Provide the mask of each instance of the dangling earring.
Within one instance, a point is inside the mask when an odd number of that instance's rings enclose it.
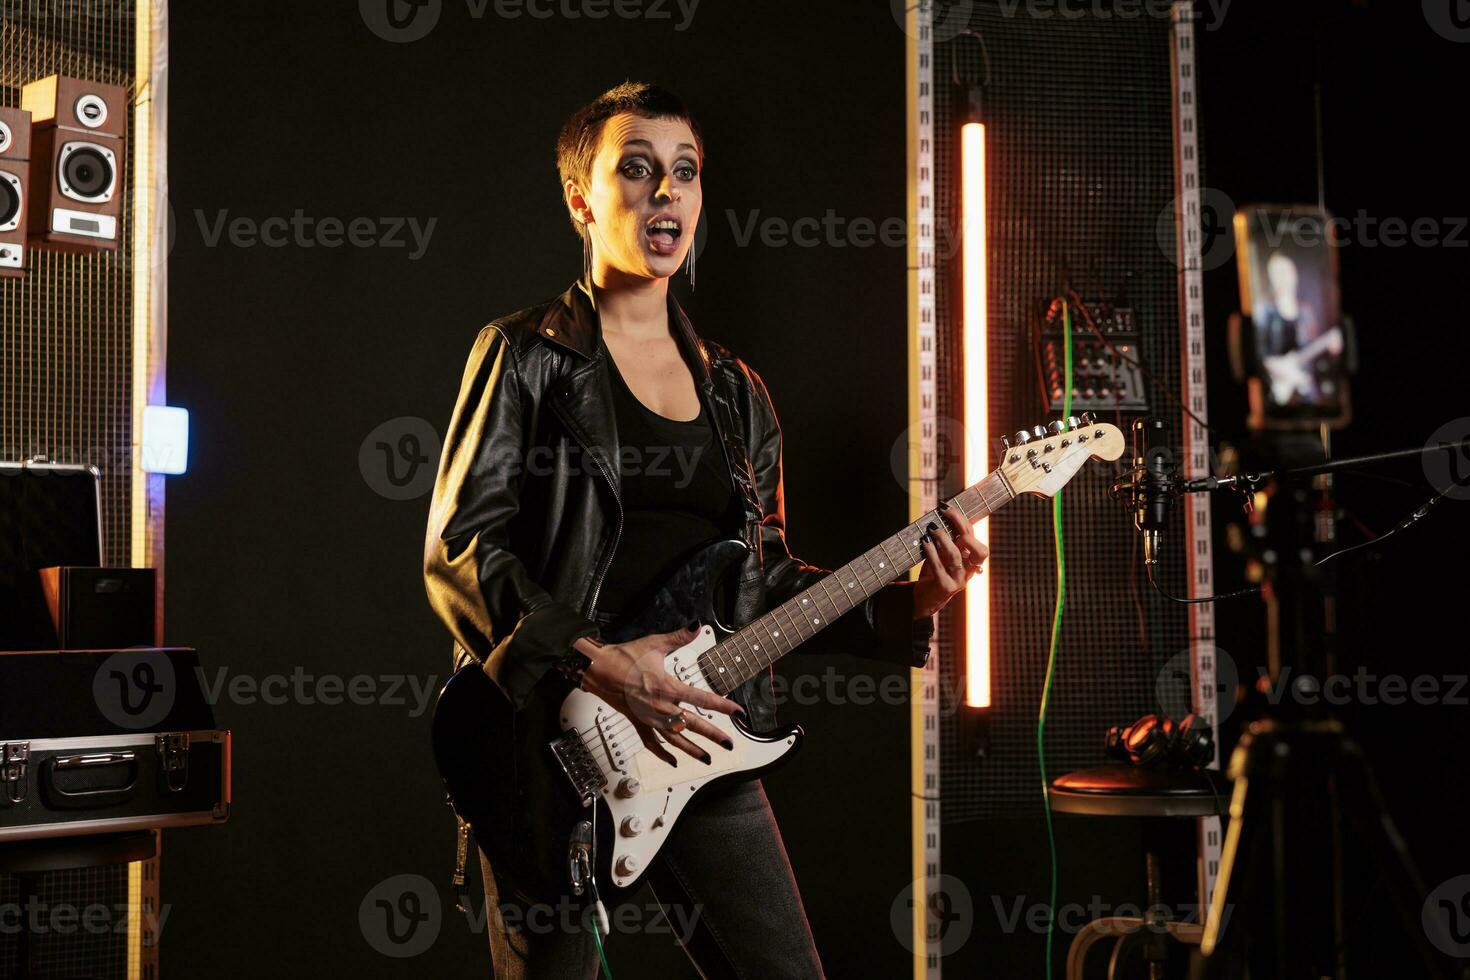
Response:
[[[689,282],[691,293],[695,288],[695,246],[692,242],[686,257],[686,265],[685,269]]]
[[[584,223],[582,236],[583,250],[582,275],[587,291],[591,295],[592,287],[592,251],[590,243],[590,233],[588,233]]]

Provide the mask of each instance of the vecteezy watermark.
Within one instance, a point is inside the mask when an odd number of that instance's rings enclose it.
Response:
[[[1470,237],[1466,233],[1470,218],[1449,216],[1407,218],[1396,216],[1379,217],[1360,209],[1352,217],[1335,215],[1324,221],[1311,214],[1271,216],[1271,220],[1256,219],[1264,243],[1273,250],[1287,244],[1303,248],[1313,248],[1331,240],[1341,247],[1356,246],[1364,248],[1412,246],[1458,248],[1470,247]]]
[[[922,488],[923,481],[932,480],[940,487],[949,485],[951,475],[962,473],[967,459],[986,459],[987,447],[977,433],[971,433],[959,419],[941,415],[930,422],[923,422],[904,428],[891,446],[889,456],[891,472],[896,482],[907,492]],[[933,444],[931,451],[923,447]]]
[[[400,874],[385,879],[369,890],[360,903],[358,916],[361,933],[371,948],[386,956],[397,958],[407,958],[419,955],[429,949],[437,939],[442,925],[442,913],[439,895],[434,885],[425,876],[414,874]]]
[[[1330,242],[1340,248],[1396,248],[1408,246],[1423,248],[1470,248],[1470,216],[1386,216],[1370,214],[1361,208],[1353,216],[1333,215],[1324,220],[1314,213],[1257,216],[1263,244],[1272,250],[1288,246],[1310,249]],[[1233,218],[1236,209],[1233,200],[1220,189],[1206,187],[1200,191],[1197,213],[1190,202],[1182,218],[1188,223],[1199,222],[1200,269],[1211,270],[1224,264],[1236,254]],[[1180,215],[1181,202],[1190,200],[1177,195],[1159,214],[1156,223],[1156,238],[1161,251],[1178,265],[1181,261],[1176,235],[1176,220]]]
[[[1423,465],[1425,474],[1431,484],[1447,497],[1457,500],[1470,499],[1470,417],[1461,417],[1444,424],[1431,435],[1425,446],[1437,450],[1423,455]]]
[[[437,25],[442,13],[442,0],[359,0],[359,13],[364,23],[371,32],[383,40],[398,43],[414,42],[423,38]]]
[[[1170,657],[1155,677],[1155,697],[1159,708],[1176,721],[1195,711],[1203,709],[1206,698],[1213,702],[1215,724],[1220,724],[1235,711],[1239,677],[1234,658],[1224,649],[1209,644],[1200,650],[1201,668],[1213,668],[1215,678],[1212,698],[1209,692],[1198,692],[1194,680],[1194,651],[1189,647]]]
[[[1074,20],[1085,18],[1092,20],[1133,20],[1144,18],[1167,20],[1172,16],[1173,0],[996,0],[1002,17],[1013,18],[1020,16],[1043,20],[1053,19]],[[1213,31],[1221,27],[1232,0],[1207,0],[1193,4],[1193,16],[1206,30]]]
[[[211,673],[202,667],[196,668],[197,679],[207,702],[216,706],[222,699],[239,706],[323,705],[331,707],[344,705],[407,708],[409,717],[418,718],[426,712],[443,681],[438,675],[390,674],[359,674],[346,677],[338,674],[312,674],[298,664],[290,674],[276,673],[261,676],[245,673],[231,674],[228,667],[215,668]]]
[[[488,446],[476,462],[476,473],[490,475],[509,484],[524,477],[542,478],[556,475],[589,476],[598,480],[608,479],[615,468],[620,480],[635,476],[670,477],[673,489],[684,490],[692,485],[701,462],[718,449],[702,446],[662,445],[621,445],[615,461],[600,447],[588,450],[573,441],[559,445],[538,445],[524,452],[517,446]],[[390,500],[418,499],[433,488],[442,447],[437,430],[423,418],[406,416],[384,422],[367,434],[359,448],[359,468],[368,487]]]
[[[861,249],[877,247],[900,249],[919,238],[906,218],[895,216],[879,218],[840,215],[829,207],[821,216],[805,215],[794,217],[764,214],[760,209],[752,209],[743,214],[735,209],[726,209],[726,218],[735,247],[744,248],[756,244],[766,248],[806,248]],[[935,258],[946,261],[957,254],[964,245],[967,229],[962,224],[943,224],[933,226]]]
[[[534,935],[571,934],[590,931],[596,926],[596,908],[584,901],[575,904],[564,895],[555,906],[544,903],[525,905],[512,902],[502,902],[496,906],[498,926],[503,931]],[[607,925],[612,934],[629,934],[672,935],[681,946],[691,941],[704,911],[703,904],[675,904],[666,910],[657,902],[644,903],[622,902],[607,909]],[[467,928],[472,934],[482,934],[486,928],[488,907],[483,901],[477,909],[471,900],[464,912]]]
[[[440,435],[433,425],[421,417],[402,416],[383,422],[366,435],[360,445],[358,459],[360,471],[366,483],[373,491],[390,500],[417,499],[432,489],[442,448]]]
[[[1202,922],[1207,909],[1195,903],[1143,906],[1126,903],[1113,904],[1094,894],[1086,904],[1076,902],[1064,903],[1054,909],[1046,902],[1027,902],[1027,896],[1018,895],[1009,900],[999,895],[991,895],[991,901],[1002,933],[1013,934],[1023,930],[1043,934],[1050,930],[1071,934],[1079,932],[1092,922],[1103,918],[1131,918],[1149,921]],[[1232,908],[1227,904],[1222,913],[1222,929],[1228,922]]]
[[[30,894],[23,901],[0,903],[0,935],[13,936],[24,932],[30,936],[127,935],[132,920],[127,902],[108,904],[98,902],[80,905],[64,902],[48,902]],[[140,915],[156,943],[171,912],[172,905],[165,902],[157,913],[146,907]]]
[[[969,29],[974,4],[973,0],[890,0],[890,11],[896,24],[908,35],[916,36],[918,32],[909,24],[908,14],[917,8],[922,16],[927,16],[931,24],[930,36],[934,43],[942,43]]]
[[[438,219],[432,216],[422,223],[418,217],[372,217],[362,216],[345,219],[332,216],[317,218],[298,208],[288,217],[278,215],[259,219],[249,216],[231,216],[228,209],[217,209],[211,217],[204,209],[195,208],[194,214],[204,246],[215,248],[223,241],[236,248],[251,248],[260,245],[270,248],[296,247],[301,249],[341,247],[399,249],[412,247],[406,258],[415,262],[425,253]]]
[[[1233,216],[1236,209],[1234,201],[1220,189],[1205,187],[1199,193],[1197,199],[1178,194],[1158,215],[1155,228],[1156,240],[1161,250],[1176,266],[1183,267],[1188,261],[1188,256],[1181,257],[1177,233],[1177,222],[1182,219],[1188,227],[1198,227],[1199,269],[1206,271],[1220,267],[1230,260],[1234,253]]]
[[[915,901],[922,901],[925,912],[924,938],[928,953],[942,957],[958,951],[968,941],[975,924],[975,911],[970,891],[963,881],[955,876],[945,874],[939,876],[932,890],[926,890],[924,878],[911,881],[897,896],[890,907],[890,925],[899,943],[910,952],[915,951]]]
[[[817,704],[868,706],[876,704],[899,706],[910,704],[918,692],[908,677],[893,673],[880,678],[867,674],[844,674],[829,664],[820,675],[805,671],[791,675],[778,671],[771,678],[772,700],[777,709],[786,704],[805,706]],[[942,673],[938,679],[940,690],[940,714],[947,717],[957,710],[961,697],[951,678]]]
[[[93,699],[103,717],[123,729],[140,730],[156,725],[166,717],[176,701],[178,690],[178,681],[170,657],[153,649],[123,649],[100,662],[93,678]]]
[[[1355,704],[1370,706],[1380,704],[1394,706],[1403,704],[1465,706],[1470,700],[1467,696],[1468,675],[1417,675],[1412,677],[1396,674],[1373,674],[1361,665],[1353,675],[1337,674],[1320,677],[1307,673],[1296,674],[1290,667],[1283,667],[1275,682],[1267,680],[1267,671],[1260,669],[1260,686],[1270,704],[1278,704],[1287,698],[1304,705],[1326,704],[1336,706]]]
[[[489,15],[501,20],[603,20],[609,18],[671,23],[675,32],[688,30],[701,0],[464,0],[470,19],[480,21]],[[363,22],[372,33],[386,41],[406,43],[423,39],[438,25],[444,8],[442,0],[359,0],[359,13]]]
[[[1422,10],[1427,23],[1438,35],[1447,40],[1458,43],[1470,43],[1470,11],[1462,0],[1422,0]]]
[[[1461,958],[1470,957],[1470,873],[1448,879],[1435,888],[1426,898],[1421,913],[1423,927],[1428,938],[1437,948],[1448,955]]]

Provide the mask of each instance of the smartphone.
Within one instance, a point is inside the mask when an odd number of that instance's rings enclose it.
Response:
[[[1350,418],[1347,337],[1340,311],[1337,250],[1332,216],[1323,209],[1306,205],[1253,205],[1239,209],[1233,217],[1242,308],[1241,335],[1235,341],[1245,373],[1253,428],[1315,428],[1324,423],[1335,428],[1346,424]]]

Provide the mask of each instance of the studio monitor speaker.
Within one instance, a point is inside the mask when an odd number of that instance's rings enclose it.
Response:
[[[30,113],[22,108],[0,107],[0,277],[16,277],[23,274],[25,248],[31,138]]]
[[[92,82],[55,74],[23,86],[22,107],[31,113],[32,199],[28,222],[31,245],[69,253],[118,248],[119,242],[127,120],[126,90],[121,86]]]

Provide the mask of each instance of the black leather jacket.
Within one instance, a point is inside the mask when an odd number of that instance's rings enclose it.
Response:
[[[577,638],[596,632],[594,617],[603,574],[610,565],[621,523],[619,451],[609,374],[599,341],[600,321],[587,288],[579,281],[559,297],[494,321],[481,330],[470,353],[440,461],[425,541],[424,570],[428,600],[454,636],[456,668],[473,656],[518,709],[526,704],[534,687]],[[728,350],[698,337],[670,291],[669,319],[726,456],[744,512],[740,536],[751,551],[739,569],[732,625],[742,625],[829,573],[792,557],[785,541],[780,428],[761,378]],[[912,583],[900,581],[887,586],[801,649],[839,650],[916,667],[925,664],[933,619],[913,620]],[[732,693],[757,730],[775,726],[768,671]],[[855,555],[867,542],[853,541]]]

